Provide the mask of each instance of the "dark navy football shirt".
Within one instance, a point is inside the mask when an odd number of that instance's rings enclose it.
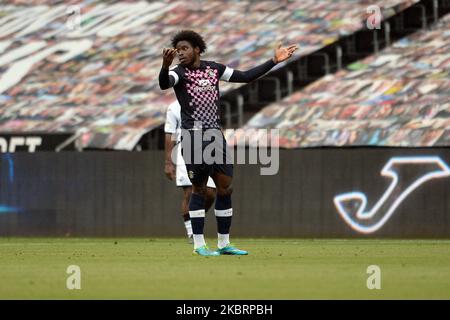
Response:
[[[192,129],[201,128],[205,129],[220,128],[219,108],[219,80],[229,81],[233,73],[233,69],[225,66],[225,65],[210,61],[206,61],[200,60],[200,68],[190,68],[177,65],[171,68],[168,75],[174,77],[175,83],[173,87],[177,98],[181,106],[181,127],[184,129]]]

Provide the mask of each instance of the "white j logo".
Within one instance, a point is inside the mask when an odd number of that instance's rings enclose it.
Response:
[[[435,156],[419,156],[415,157],[397,157],[391,158],[381,171],[381,175],[391,178],[392,182],[378,201],[371,210],[365,211],[367,202],[367,198],[365,194],[361,192],[351,192],[338,195],[334,197],[334,203],[339,213],[346,223],[355,230],[362,233],[371,233],[376,231],[384,225],[397,208],[408,195],[425,182],[433,179],[446,177],[450,177],[450,169],[443,160]],[[415,169],[419,173],[412,179],[398,174],[404,166],[410,169]]]

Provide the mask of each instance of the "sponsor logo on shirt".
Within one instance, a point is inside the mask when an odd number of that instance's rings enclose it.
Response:
[[[195,92],[214,91],[215,89],[215,88],[208,79],[202,79],[198,81],[198,87],[197,85],[194,89]]]

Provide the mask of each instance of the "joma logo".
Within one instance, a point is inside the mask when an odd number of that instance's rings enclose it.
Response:
[[[358,191],[341,194],[334,197],[334,204],[340,215],[348,225],[358,232],[365,233],[372,233],[380,229],[388,220],[405,198],[417,188],[426,182],[433,179],[448,177],[450,176],[450,169],[444,161],[438,157],[434,156],[418,156],[416,157],[397,157],[391,158],[381,171],[381,175],[392,179],[391,183],[381,197],[371,209],[366,211],[367,199],[365,194]],[[401,172],[405,169],[415,170],[416,174],[413,179],[402,176]]]

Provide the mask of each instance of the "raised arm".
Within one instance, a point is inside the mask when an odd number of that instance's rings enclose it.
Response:
[[[289,59],[292,55],[298,48],[296,45],[290,45],[292,46],[282,48],[280,42],[275,50],[274,57],[266,62],[251,69],[246,71],[234,70],[228,80],[230,82],[236,82],[247,83],[257,79],[272,69],[276,64]]]
[[[177,49],[164,48],[163,51],[163,62],[159,75],[159,85],[162,90],[165,90],[169,88],[174,86],[176,84],[176,80],[174,76],[173,75],[169,75],[169,69],[172,62],[177,53]]]
[[[257,79],[272,69],[276,64],[276,62],[275,64],[272,58],[264,63],[246,71],[234,70],[228,82],[247,83]]]

